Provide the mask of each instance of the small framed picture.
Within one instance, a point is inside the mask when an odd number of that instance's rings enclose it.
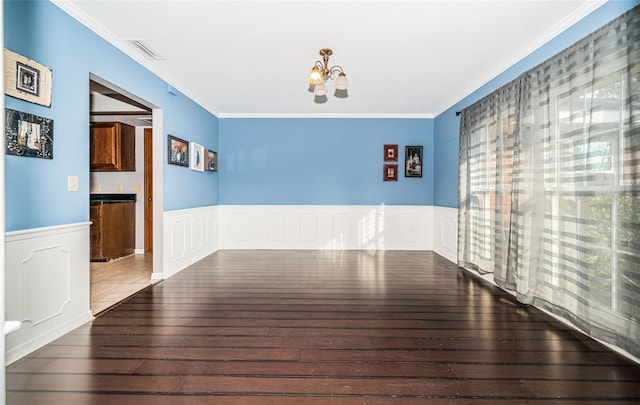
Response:
[[[189,167],[189,143],[186,141],[168,134],[168,163],[171,164],[187,167]]]
[[[398,145],[396,144],[385,144],[384,147],[384,161],[387,162],[397,162],[398,160]]]
[[[4,75],[5,85],[5,93],[10,96],[49,107],[51,106],[52,83],[52,71],[47,67],[14,52],[4,49],[4,59],[5,71]]]
[[[205,158],[204,151],[205,151],[203,146],[193,142],[190,145],[190,152],[191,156],[190,167],[193,170],[200,171],[204,171],[205,163],[204,164]]]
[[[383,181],[397,181],[398,179],[398,165],[396,164],[384,164],[383,167]]]
[[[49,159],[53,159],[53,120],[23,112],[17,111],[10,109],[5,109],[5,140],[6,154],[11,155]]]
[[[218,168],[217,152],[207,149],[206,152],[207,159],[206,170],[208,171],[217,172]]]
[[[19,62],[17,62],[17,72],[16,89],[39,97],[40,71],[35,68]]]
[[[422,168],[423,146],[406,146],[405,151],[405,177],[422,177]]]

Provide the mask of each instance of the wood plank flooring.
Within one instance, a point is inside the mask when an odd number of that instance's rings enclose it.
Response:
[[[172,277],[137,294],[83,326],[7,367],[7,404],[154,404],[359,404],[640,404],[640,366],[533,308],[514,303],[511,298],[431,252],[383,251],[219,251]]]

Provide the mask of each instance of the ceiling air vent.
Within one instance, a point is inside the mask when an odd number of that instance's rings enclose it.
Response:
[[[162,60],[167,59],[151,46],[141,39],[125,39],[125,41],[129,43],[146,57],[153,60]]]

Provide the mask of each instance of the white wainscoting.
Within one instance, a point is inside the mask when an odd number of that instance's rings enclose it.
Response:
[[[433,206],[433,251],[444,257],[450,261],[457,264],[457,236],[458,214],[458,208],[453,208],[441,207]]]
[[[92,319],[89,298],[90,289],[89,278],[89,222],[68,225],[9,232],[5,236],[5,305],[6,321],[21,322],[20,327],[6,336],[6,363],[9,364]]]
[[[433,250],[432,206],[359,206],[355,205],[343,206],[294,206],[290,205],[256,206],[239,206],[225,205],[219,207],[219,221],[220,249],[313,249],[364,250]]]
[[[164,212],[163,225],[163,273],[151,275],[155,279],[165,279],[212,253],[218,250],[218,206],[211,206],[197,208]]]
[[[457,242],[457,209],[427,206],[214,206],[163,212],[163,272],[151,276],[156,279],[167,278],[219,249],[290,249],[395,250],[432,250],[455,263]],[[6,233],[6,290],[5,303],[6,321],[12,324],[22,323],[20,328],[6,335],[6,363],[9,364],[92,319],[89,294],[89,222]]]

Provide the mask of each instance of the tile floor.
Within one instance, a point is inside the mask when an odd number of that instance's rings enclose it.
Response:
[[[152,254],[137,254],[122,258],[109,262],[91,262],[90,267],[91,275],[90,280],[91,288],[90,290],[91,310],[94,316],[116,304],[130,296],[156,282],[151,280],[152,268]]]

